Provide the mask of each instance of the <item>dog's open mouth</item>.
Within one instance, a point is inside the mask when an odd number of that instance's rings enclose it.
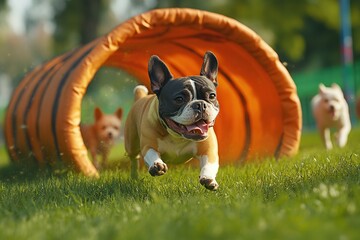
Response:
[[[169,118],[165,118],[166,124],[173,130],[181,135],[185,136],[184,137],[196,140],[200,140],[206,138],[208,134],[209,127],[213,127],[214,123],[214,121],[212,122],[208,122],[202,119],[194,123],[189,125],[185,125],[178,123],[173,120]]]

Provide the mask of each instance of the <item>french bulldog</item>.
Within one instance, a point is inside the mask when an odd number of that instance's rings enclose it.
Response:
[[[201,169],[199,179],[201,184],[210,190],[216,190],[219,186],[215,178],[219,168],[218,145],[216,136],[213,127],[219,111],[219,105],[216,94],[218,66],[218,62],[214,54],[208,51],[204,56],[203,62],[199,76],[187,76],[174,79],[165,63],[158,56],[152,55],[148,64],[148,72],[153,94],[144,94],[144,86],[134,88],[135,95],[144,96],[133,103],[125,124],[125,149],[131,160],[131,177],[138,178],[138,165],[137,156],[140,155],[148,167],[149,173],[153,176],[159,176],[164,174],[169,170],[166,163],[183,163],[193,158],[199,159]]]
[[[331,87],[327,87],[323,84],[320,84],[318,94],[314,96],[311,102],[313,114],[321,137],[326,149],[332,149],[333,145],[331,140],[330,129],[332,128],[336,129],[335,139],[338,146],[343,148],[346,144],[351,128],[351,123],[349,115],[349,108],[342,91],[340,87],[335,82]]]
[[[94,165],[97,169],[101,169],[102,167],[106,166],[108,158],[110,151],[114,144],[116,140],[120,135],[120,130],[123,110],[120,108],[117,109],[114,114],[104,114],[99,108],[95,108],[94,112],[94,116],[95,120],[94,124],[85,125],[81,124],[80,129],[84,143],[87,148],[90,152]],[[102,157],[102,161],[101,163],[97,157],[99,153]]]

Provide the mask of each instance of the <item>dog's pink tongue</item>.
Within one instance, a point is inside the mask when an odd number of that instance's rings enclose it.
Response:
[[[209,125],[204,121],[199,121],[191,125],[186,125],[186,128],[188,132],[200,132],[202,134],[206,133],[208,131],[209,127]]]

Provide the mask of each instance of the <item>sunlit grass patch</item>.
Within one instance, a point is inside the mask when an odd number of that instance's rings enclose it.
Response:
[[[49,170],[21,169],[11,168],[1,154],[0,189],[0,239],[150,239],[326,239],[356,239],[360,237],[358,229],[360,222],[360,149],[357,140],[360,136],[358,129],[351,134],[347,148],[328,151],[323,149],[316,133],[304,133],[299,154],[294,157],[277,160],[270,158],[262,162],[250,162],[241,166],[221,166],[217,177],[220,187],[215,193],[207,190],[198,183],[199,168],[186,165],[170,167],[168,173],[161,177],[151,177],[145,169],[141,170],[139,180],[131,180],[129,172],[129,165],[121,144],[115,147],[110,157],[110,167],[102,172],[100,179],[89,179],[76,173],[67,171],[53,172]]]

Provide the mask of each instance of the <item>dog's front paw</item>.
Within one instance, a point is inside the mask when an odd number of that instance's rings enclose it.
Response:
[[[213,191],[217,190],[219,186],[215,179],[205,178],[207,177],[201,177],[200,180],[200,184],[204,186],[206,188],[210,190],[214,190]]]
[[[161,161],[162,162],[158,161],[155,161],[153,165],[149,167],[149,173],[153,176],[159,176],[163,175],[167,172],[168,168],[166,164],[165,163]]]

